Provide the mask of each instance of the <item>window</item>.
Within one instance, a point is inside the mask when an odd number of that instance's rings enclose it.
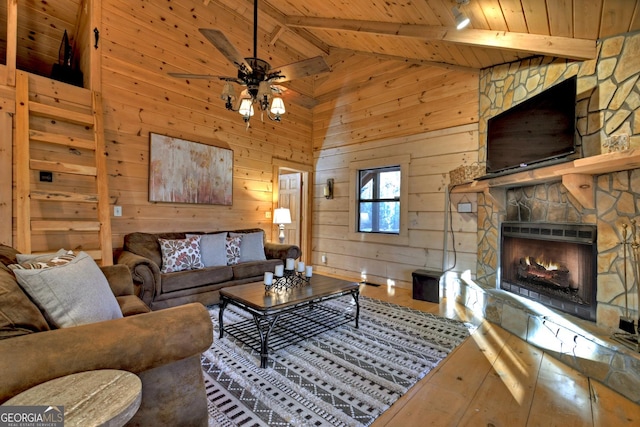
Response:
[[[399,234],[400,226],[400,199],[401,177],[400,165],[358,171],[358,186],[359,190],[357,219],[358,223],[358,232]]]
[[[409,186],[409,176],[410,154],[351,161],[349,165],[350,183],[349,214],[349,233],[348,238],[355,241],[402,245],[409,244],[408,222]]]

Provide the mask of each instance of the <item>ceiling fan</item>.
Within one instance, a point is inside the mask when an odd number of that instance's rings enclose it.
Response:
[[[213,46],[238,68],[237,77],[202,74],[168,73],[174,77],[196,79],[218,79],[226,82],[221,95],[228,110],[240,112],[247,123],[254,113],[253,104],[257,104],[261,111],[266,112],[271,120],[280,121],[281,115],[285,113],[284,103],[279,95],[288,89],[275,84],[330,71],[329,67],[322,56],[307,59],[271,69],[270,63],[259,58],[257,53],[258,7],[258,0],[254,0],[253,50],[254,56],[244,58],[220,30],[199,28],[199,30]],[[236,83],[247,88],[242,92],[238,108],[234,109],[233,103],[236,99],[234,87],[231,83]]]

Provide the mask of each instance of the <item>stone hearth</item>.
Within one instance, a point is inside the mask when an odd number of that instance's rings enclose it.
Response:
[[[629,224],[631,219],[640,220],[636,207],[640,200],[640,169],[607,174],[594,177],[596,209],[591,210],[582,208],[561,183],[548,183],[506,190],[506,212],[494,210],[492,200],[484,194],[478,194],[478,224],[484,224],[486,228],[479,231],[479,236],[484,238],[484,245],[480,245],[478,257],[478,274],[476,280],[456,278],[445,280],[447,294],[483,317],[536,346],[568,365],[640,404],[640,353],[623,345],[611,338],[618,326],[620,316],[624,313],[624,270],[622,236],[622,224]],[[497,289],[495,269],[488,269],[489,264],[498,267],[499,225],[505,221],[560,222],[579,224],[595,224],[597,228],[597,322],[586,321],[501,290]],[[632,272],[635,265],[627,258],[630,315],[638,319],[637,308],[638,295]],[[495,240],[495,245],[486,245],[487,239]],[[481,271],[492,273],[481,276]]]
[[[608,330],[597,326],[592,322],[559,314],[538,303],[498,289],[487,289],[475,284],[471,278],[460,277],[453,273],[447,273],[443,281],[444,290],[442,294],[469,308],[476,314],[514,334],[588,377],[600,382],[640,405],[640,353],[632,350],[611,339]]]

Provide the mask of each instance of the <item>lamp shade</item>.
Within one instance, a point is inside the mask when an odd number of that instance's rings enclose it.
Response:
[[[225,101],[229,100],[230,101],[235,101],[236,97],[234,88],[232,84],[228,82],[226,82],[223,87],[223,90],[221,94],[221,99]]]
[[[250,117],[254,115],[254,111],[253,106],[252,99],[248,98],[242,98],[238,112],[242,115],[246,117]]]
[[[265,97],[268,99],[270,99],[272,95],[271,87],[268,81],[263,81],[259,83],[257,97],[258,99],[262,99]]]
[[[274,210],[273,221],[274,224],[289,224],[291,223],[291,219],[290,210],[287,208],[278,208]]]
[[[282,98],[278,97],[274,97],[271,105],[271,109],[270,110],[272,114],[281,115],[285,113],[285,106],[283,101]]]

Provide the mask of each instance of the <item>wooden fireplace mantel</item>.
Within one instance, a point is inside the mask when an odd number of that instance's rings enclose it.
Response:
[[[532,185],[548,182],[560,181],[575,198],[581,203],[584,208],[591,209],[595,208],[594,176],[608,173],[640,168],[640,150],[631,149],[627,150],[603,154],[578,159],[565,163],[521,172],[495,178],[457,185],[451,188],[451,193],[483,193],[494,200],[498,205],[502,211],[505,207],[505,199],[506,189],[516,187]]]

